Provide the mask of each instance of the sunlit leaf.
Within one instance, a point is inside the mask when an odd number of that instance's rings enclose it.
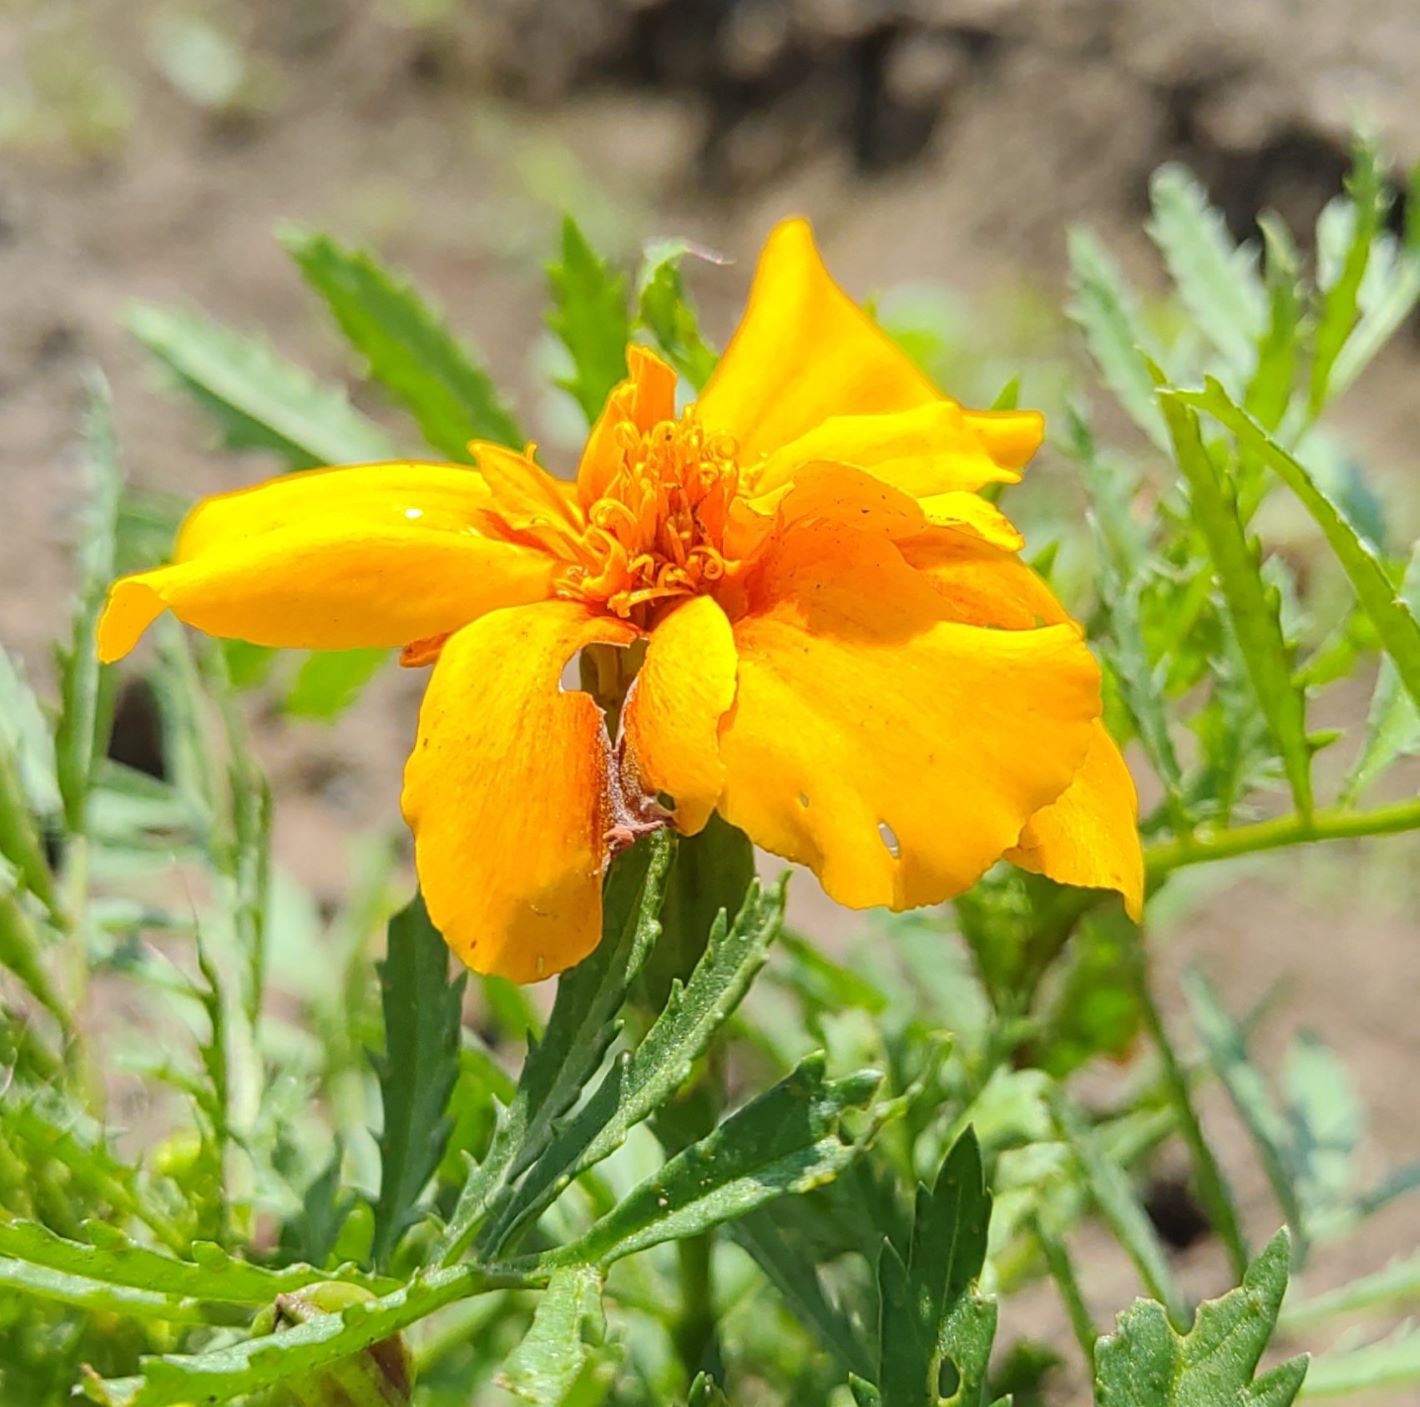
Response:
[[[604,1344],[606,1327],[601,1298],[601,1277],[598,1271],[581,1266],[555,1272],[539,1300],[529,1331],[502,1369],[499,1382],[519,1399],[543,1407],[584,1407],[599,1400],[608,1387],[605,1361],[598,1361],[596,1350]],[[592,1391],[594,1376],[602,1378],[602,1393]]]
[[[625,352],[630,332],[626,279],[599,258],[569,215],[563,223],[560,259],[547,269],[554,305],[548,316],[549,324],[571,355],[573,374],[561,384],[575,397],[589,423],[598,415],[612,387],[626,376]]]

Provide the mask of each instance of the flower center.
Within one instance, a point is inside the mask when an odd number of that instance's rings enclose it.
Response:
[[[623,618],[645,615],[658,601],[704,592],[731,567],[723,554],[730,506],[740,490],[735,441],[729,436],[706,432],[690,409],[679,421],[663,421],[644,433],[628,420],[617,425],[613,439],[620,463],[588,510],[577,561],[566,568],[556,583],[557,595],[596,602]]]

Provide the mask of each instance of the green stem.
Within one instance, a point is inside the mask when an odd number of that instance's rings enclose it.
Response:
[[[1309,818],[1296,814],[1229,828],[1207,835],[1186,837],[1146,848],[1146,862],[1151,887],[1179,868],[1300,844],[1399,833],[1420,828],[1420,799],[1364,810],[1334,807],[1313,812]]]
[[[1037,1218],[1031,1217],[1030,1228],[1059,1292],[1074,1334],[1079,1345],[1089,1373],[1093,1375],[1095,1346],[1100,1336],[1088,1309],[1066,1247],[1061,1239],[1045,1231]]]
[[[1205,1137],[1193,1101],[1189,1080],[1173,1047],[1150,989],[1146,956],[1142,944],[1136,946],[1129,969],[1144,1024],[1159,1054],[1163,1070],[1165,1090],[1177,1116],[1180,1131],[1190,1151],[1199,1195],[1211,1221],[1224,1243],[1235,1279],[1241,1280],[1249,1264],[1249,1255],[1236,1214],[1234,1200],[1224,1175]]]
[[[705,1232],[676,1242],[681,1299],[679,1315],[672,1329],[672,1338],[688,1381],[692,1382],[701,1370],[718,1366],[717,1320],[713,1291],[713,1266],[714,1232]]]

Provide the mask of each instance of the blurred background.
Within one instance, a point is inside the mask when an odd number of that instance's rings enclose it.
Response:
[[[758,0],[0,0],[0,635],[43,679],[71,586],[70,538],[82,491],[77,440],[84,368],[97,363],[113,384],[124,460],[134,483],[191,497],[263,476],[262,457],[219,454],[198,411],[164,391],[123,317],[133,299],[197,306],[332,380],[350,373],[344,352],[273,233],[285,222],[324,229],[407,270],[486,360],[553,463],[577,440],[568,405],[548,391],[542,271],[569,209],[601,250],[630,263],[648,237],[680,234],[724,258],[687,268],[709,331],[723,340],[742,301],[754,253],[772,221],[792,211],[811,215],[835,274],[905,335],[928,323],[953,394],[985,402],[1019,369],[1025,403],[1056,405],[1080,355],[1063,310],[1066,229],[1088,222],[1146,291],[1162,283],[1142,230],[1150,171],[1170,159],[1194,169],[1240,239],[1269,207],[1302,232],[1341,185],[1353,123],[1364,119],[1398,167],[1420,161],[1420,5],[1408,0]],[[1233,867],[1157,938],[1163,973],[1200,960],[1237,1010],[1283,984],[1278,1047],[1301,1025],[1317,1029],[1345,1061],[1373,1118],[1366,1167],[1375,1174],[1420,1155],[1412,1074],[1420,1067],[1420,877],[1405,839]],[[349,883],[346,833],[392,821],[421,679],[391,671],[334,727],[265,717],[257,734],[277,791],[277,854],[320,897]],[[1353,451],[1412,535],[1420,513],[1414,470],[1420,343],[1411,327],[1343,403],[1339,420]],[[1372,1267],[1417,1235],[1407,1203],[1368,1226],[1350,1271]],[[1070,486],[1046,454],[1032,540],[1069,535]],[[1183,1256],[1199,1231],[1162,1176],[1152,1206]],[[116,746],[141,759],[152,714],[121,707]],[[803,880],[796,903],[818,928],[844,925]],[[1241,1189],[1265,1210],[1265,1191],[1241,1156]],[[1102,1284],[1099,1308],[1113,1312],[1128,1296]],[[1242,1143],[1221,1111],[1218,1137]],[[362,409],[388,416],[351,382]]]

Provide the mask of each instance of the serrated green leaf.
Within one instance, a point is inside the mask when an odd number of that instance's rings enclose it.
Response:
[[[603,889],[603,940],[589,957],[559,978],[557,994],[541,1043],[531,1043],[512,1102],[500,1112],[492,1144],[482,1162],[471,1168],[437,1252],[445,1264],[455,1259],[481,1227],[500,1193],[544,1152],[554,1133],[557,1121],[565,1115],[598,1068],[619,1028],[617,1015],[660,930],[659,914],[676,842],[664,829],[617,859]]]
[[[306,371],[280,358],[264,341],[226,328],[193,311],[138,304],[129,312],[129,327],[213,418],[227,448],[269,450],[281,455],[290,469],[397,459],[397,449],[370,420],[352,408],[341,391],[318,384]]]
[[[1169,1317],[1177,1324],[1185,1323],[1184,1301],[1157,1233],[1148,1218],[1124,1169],[1111,1157],[1096,1134],[1058,1086],[1051,1086],[1046,1095],[1057,1127],[1070,1146],[1081,1173],[1100,1212],[1137,1269],[1149,1293],[1167,1307]]]
[[[1320,1354],[1313,1362],[1301,1395],[1307,1399],[1350,1395],[1354,1393],[1420,1382],[1420,1326],[1406,1322],[1383,1340],[1360,1347]]]
[[[290,716],[320,721],[332,721],[350,707],[379,670],[391,657],[391,651],[381,648],[312,652],[303,662],[283,700],[283,710]]]
[[[139,1291],[165,1301],[208,1302],[254,1306],[272,1303],[277,1296],[319,1282],[338,1280],[376,1290],[392,1288],[392,1282],[361,1274],[352,1265],[328,1272],[304,1264],[273,1270],[241,1260],[212,1243],[197,1243],[191,1248],[192,1259],[184,1259],[141,1245],[106,1223],[88,1222],[82,1228],[89,1240],[77,1241],[61,1237],[47,1227],[0,1213],[0,1257],[16,1267],[119,1291]],[[43,1295],[35,1283],[17,1280],[20,1287]]]
[[[1150,187],[1153,214],[1145,228],[1162,253],[1181,300],[1195,322],[1231,366],[1233,374],[1241,379],[1251,374],[1256,356],[1256,343],[1267,321],[1266,301],[1257,274],[1254,252],[1234,245],[1221,214],[1211,204],[1193,176],[1179,165],[1164,165],[1152,175]]]
[[[1365,741],[1343,789],[1342,800],[1349,803],[1355,800],[1400,757],[1413,755],[1420,750],[1420,707],[1403,686],[1393,661],[1387,655],[1381,661],[1367,715]],[[1413,613],[1420,613],[1420,545],[1416,547],[1407,566],[1400,593],[1401,598]]]
[[[586,1267],[572,1267],[555,1272],[539,1299],[530,1330],[507,1361],[500,1376],[501,1385],[518,1398],[541,1407],[565,1407],[573,1401],[584,1402],[585,1394],[580,1390],[590,1370],[596,1370],[595,1352],[604,1342],[606,1329],[600,1272]]]
[[[663,1008],[636,1048],[615,1061],[597,1090],[566,1125],[559,1129],[546,1150],[530,1168],[485,1242],[488,1253],[495,1255],[573,1179],[620,1148],[630,1130],[668,1102],[691,1075],[693,1067],[748,990],[782,924],[786,885],[782,882],[766,895],[754,884],[732,926],[721,909],[704,952],[684,988],[676,981]]]
[[[208,1303],[174,1297],[161,1292],[111,1284],[56,1270],[0,1257],[0,1292],[32,1298],[90,1312],[112,1314],[139,1321],[151,1320],[171,1324],[242,1324],[249,1314],[228,1304]]]
[[[457,1078],[462,996],[467,974],[449,980],[449,949],[429,919],[421,897],[417,896],[389,922],[387,956],[379,967],[386,1048],[379,1064],[383,1124],[379,1139],[381,1168],[380,1192],[375,1205],[374,1259],[381,1267],[388,1262],[403,1232],[417,1219],[420,1198],[439,1163],[448,1131],[447,1104]]]
[[[10,754],[18,771],[24,797],[32,814],[40,817],[53,815],[62,809],[55,769],[54,743],[42,709],[19,659],[0,646],[0,746]]]
[[[1256,1145],[1268,1180],[1287,1220],[1299,1237],[1304,1252],[1306,1228],[1288,1157],[1288,1129],[1263,1076],[1249,1060],[1244,1033],[1223,1006],[1211,984],[1198,970],[1191,970],[1184,974],[1183,985],[1195,1026],[1202,1038],[1210,1067],[1218,1077]]]
[[[1362,537],[1305,466],[1287,452],[1232,402],[1220,384],[1209,378],[1204,392],[1169,392],[1172,397],[1209,413],[1264,459],[1313,516],[1344,571],[1411,696],[1420,701],[1420,621],[1398,593],[1374,548]]]
[[[528,1283],[522,1275],[462,1266],[421,1272],[406,1285],[375,1300],[355,1304],[339,1313],[319,1314],[289,1328],[196,1355],[166,1355],[142,1358],[138,1377],[87,1381],[83,1387],[90,1399],[110,1407],[174,1407],[187,1403],[219,1404],[337,1364],[452,1303],[487,1291]]]
[[[321,295],[348,339],[365,360],[369,373],[415,418],[428,442],[454,461],[470,461],[469,441],[486,439],[521,451],[525,439],[480,361],[451,334],[441,315],[411,284],[362,251],[346,249],[324,234],[287,232],[281,240],[297,262],[307,282]]]
[[[835,1082],[825,1079],[823,1055],[810,1056],[784,1080],[735,1113],[705,1137],[668,1160],[659,1172],[636,1187],[578,1240],[552,1253],[551,1264],[607,1264],[655,1245],[699,1234],[786,1194],[804,1192],[828,1182],[856,1156],[857,1148],[839,1135],[839,1121],[846,1110],[866,1104],[882,1078],[876,1071],[863,1071]]]
[[[1156,446],[1166,448],[1169,440],[1155,397],[1146,355],[1157,359],[1157,350],[1143,328],[1135,296],[1111,256],[1089,231],[1076,226],[1068,234],[1073,299],[1067,311],[1081,328],[1104,382],[1130,416]]]
[[[1095,1400],[1098,1407],[1256,1407],[1289,1407],[1306,1372],[1306,1358],[1295,1359],[1255,1381],[1253,1377],[1277,1320],[1288,1277],[1289,1244],[1286,1232],[1280,1232],[1249,1268],[1240,1287],[1200,1306],[1188,1332],[1181,1335],[1171,1326],[1161,1304],[1141,1299],[1118,1317],[1114,1333],[1100,1340],[1096,1350]]]
[[[1202,533],[1255,694],[1284,765],[1298,811],[1308,815],[1313,804],[1310,771],[1311,749],[1308,741],[1305,694],[1295,681],[1293,651],[1284,634],[1280,614],[1280,594],[1263,579],[1260,546],[1246,534],[1233,485],[1217,465],[1202,440],[1196,415],[1184,406],[1191,403],[1185,393],[1162,392],[1160,399],[1177,460],[1189,486],[1193,518]]]
[[[1321,272],[1322,300],[1315,338],[1308,407],[1313,418],[1320,413],[1332,390],[1332,375],[1338,357],[1355,328],[1362,285],[1388,201],[1377,155],[1368,144],[1358,143],[1348,181],[1350,238],[1342,258],[1330,277],[1324,263]]]
[[[1362,1136],[1363,1115],[1357,1092],[1347,1072],[1331,1050],[1312,1034],[1302,1031],[1290,1047],[1282,1074],[1290,1136],[1288,1152],[1297,1193],[1310,1220],[1341,1203],[1351,1188],[1354,1175],[1354,1157]]]
[[[572,357],[573,373],[561,383],[576,399],[590,424],[599,414],[611,389],[627,375],[626,348],[630,335],[626,279],[597,257],[573,219],[568,215],[563,223],[560,260],[547,268],[553,303],[547,321]]]
[[[912,1239],[905,1263],[892,1243],[885,1241],[878,1265],[880,1304],[879,1334],[880,1354],[878,1385],[884,1407],[937,1407],[939,1379],[944,1358],[952,1361],[961,1381],[955,1400],[963,1407],[977,1407],[984,1399],[985,1381],[995,1323],[995,1305],[976,1296],[972,1290],[984,1267],[992,1199],[986,1188],[980,1150],[974,1131],[968,1128],[956,1141],[943,1160],[932,1189],[918,1185]]]
[[[686,254],[701,254],[697,248],[685,240],[656,240],[647,245],[637,283],[637,304],[639,324],[651,333],[658,349],[696,391],[702,389],[715,367],[718,355],[701,334],[698,314],[684,287],[680,266]]]
[[[22,777],[18,757],[0,739],[0,856],[9,863],[31,893],[42,902],[54,917],[61,916],[56,886],[44,848],[37,818],[31,808]]]

